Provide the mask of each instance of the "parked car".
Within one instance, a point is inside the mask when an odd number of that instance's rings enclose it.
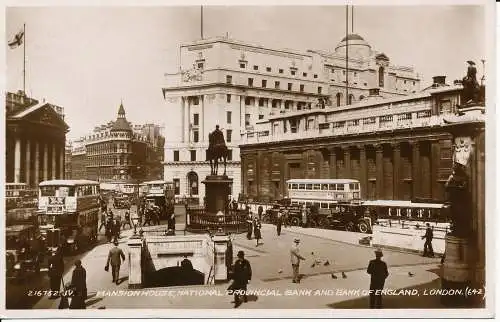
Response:
[[[30,273],[38,274],[40,271],[40,265],[44,257],[44,246],[41,238],[39,238],[36,226],[30,225],[16,225],[6,227],[6,273],[7,279],[13,279],[17,281],[25,279]]]

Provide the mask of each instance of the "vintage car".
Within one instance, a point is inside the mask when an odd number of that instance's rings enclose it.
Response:
[[[6,227],[6,272],[7,279],[22,280],[26,278],[30,273],[34,273],[38,274],[40,271],[40,265],[44,257],[44,246],[41,238],[39,238],[36,226],[30,225],[16,225]]]
[[[129,199],[127,196],[123,195],[119,195],[114,198],[113,207],[117,209],[126,209],[130,208],[131,204]]]

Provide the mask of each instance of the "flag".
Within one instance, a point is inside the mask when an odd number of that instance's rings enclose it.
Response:
[[[14,37],[8,44],[11,49],[17,48],[19,46],[23,44],[24,36],[24,31],[22,30],[18,32]]]

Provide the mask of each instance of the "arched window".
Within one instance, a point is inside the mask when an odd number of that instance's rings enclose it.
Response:
[[[198,195],[198,176],[196,172],[192,171],[187,174],[188,189],[189,193],[190,196],[197,195]]]
[[[379,87],[384,87],[384,68],[381,66],[379,69]]]
[[[348,105],[351,105],[352,104],[354,100],[354,96],[353,94],[349,94],[348,101]]]
[[[341,93],[337,93],[336,96],[336,101],[337,107],[340,106],[341,106],[342,95]]]

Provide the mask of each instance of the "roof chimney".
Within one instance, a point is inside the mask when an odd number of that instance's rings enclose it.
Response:
[[[445,82],[446,76],[434,76],[433,79],[433,84],[435,84],[439,86],[443,86],[447,84]]]

